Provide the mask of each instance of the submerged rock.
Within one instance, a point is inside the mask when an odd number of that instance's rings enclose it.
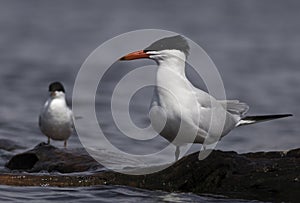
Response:
[[[124,185],[148,189],[157,190],[187,192],[192,192],[196,194],[208,194],[223,195],[232,198],[253,199],[267,201],[298,201],[300,197],[300,149],[296,149],[285,152],[262,152],[242,154],[238,154],[234,152],[213,151],[207,159],[200,161],[198,159],[198,153],[191,154],[181,159],[173,165],[162,171],[153,174],[136,176],[122,174],[111,171],[106,171],[90,175],[29,175],[4,174],[0,175],[0,183],[8,185],[18,185],[35,186],[39,185],[60,186],[86,186],[107,184],[116,185]],[[44,170],[50,171],[71,172],[87,170],[94,167],[99,166],[94,160],[85,153],[78,151],[71,152],[67,150],[58,149],[48,145],[40,145],[32,150],[15,156],[8,162],[7,167],[20,170],[25,161],[28,167],[25,170],[30,172]]]
[[[35,172],[46,171],[51,172],[55,171],[63,173],[81,172],[101,167],[99,163],[95,161],[92,157],[89,156],[87,152],[83,149],[70,150],[66,149],[60,149],[48,144],[41,143],[33,149],[23,153],[13,156],[10,160],[5,166],[11,170],[21,170],[29,172]]]
[[[0,139],[0,149],[7,151],[11,151],[19,149],[23,149],[26,148],[18,144],[11,140],[5,139]]]

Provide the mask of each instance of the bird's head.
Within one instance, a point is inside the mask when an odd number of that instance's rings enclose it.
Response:
[[[179,35],[176,36],[168,37],[159,40],[153,43],[149,46],[142,50],[133,52],[126,55],[119,59],[122,60],[133,60],[137,59],[146,58],[152,59],[159,63],[164,60],[176,57],[176,58],[180,58],[181,60],[185,60],[189,53],[189,46],[187,40],[183,37]]]
[[[51,98],[55,98],[64,97],[65,93],[65,90],[63,85],[59,82],[54,82],[49,85],[49,90]]]

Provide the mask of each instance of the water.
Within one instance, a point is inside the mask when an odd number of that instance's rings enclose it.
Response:
[[[46,139],[40,132],[37,125],[37,118],[41,107],[47,97],[47,87],[50,82],[58,80],[63,82],[67,91],[67,96],[70,101],[76,74],[86,57],[103,42],[119,34],[137,29],[152,28],[169,30],[184,34],[202,46],[214,61],[220,72],[229,98],[247,102],[251,108],[248,114],[293,113],[295,117],[237,129],[232,132],[219,143],[218,148],[225,150],[234,150],[239,152],[285,150],[299,147],[300,141],[298,125],[300,121],[298,103],[300,99],[299,89],[300,83],[299,53],[300,49],[299,2],[295,1],[284,2],[271,0],[235,1],[218,2],[184,1],[145,2],[133,1],[111,1],[107,2],[95,1],[65,1],[58,3],[50,1],[13,1],[0,1],[0,92],[2,96],[0,102],[0,138],[10,139],[27,148],[31,148]],[[0,195],[5,200],[13,202],[15,197],[20,201],[63,200],[100,200],[114,203],[115,197],[125,202],[138,201],[165,201],[161,196],[174,196],[183,202],[186,198],[191,201],[209,201],[216,202],[220,200],[186,194],[172,194],[139,190],[124,187],[66,188],[44,188],[28,187],[24,188],[1,186]],[[108,131],[113,135],[112,140],[125,150],[136,152],[143,150],[155,151],[166,143],[162,138],[158,137],[150,144],[138,145],[132,140],[120,139],[119,133],[109,119],[105,123]],[[147,111],[150,103],[148,99],[152,90],[144,90],[144,96],[137,96],[135,106],[131,107],[131,118],[140,126],[147,125]],[[14,152],[0,151],[0,162],[2,166]],[[69,141],[69,148],[80,148],[81,144],[75,135]],[[117,73],[109,77],[105,85],[109,89],[116,78]],[[98,97],[96,101],[96,109],[101,110],[103,103]],[[140,64],[154,64],[145,62],[129,63],[135,67]],[[63,143],[53,141],[54,146],[62,147]],[[191,152],[198,150],[199,146],[192,146]],[[123,72],[131,70],[129,65]],[[109,100],[104,96],[103,100]]]
[[[134,202],[143,202],[147,203],[158,202],[175,202],[179,203],[190,202],[227,202],[238,203],[249,202],[249,201],[234,199],[225,199],[221,197],[205,196],[200,197],[196,195],[191,194],[169,193],[158,191],[150,191],[127,187],[115,186],[100,186],[96,187],[74,188],[35,187],[24,187],[26,188],[1,186],[0,185],[1,193],[0,201],[11,202],[22,202],[26,201],[35,202],[48,202],[52,201],[59,202],[63,202],[68,201],[76,203],[79,202],[113,202]],[[251,201],[254,202],[259,202],[257,201]]]

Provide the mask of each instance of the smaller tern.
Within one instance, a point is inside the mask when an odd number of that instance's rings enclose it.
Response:
[[[248,105],[237,100],[218,100],[204,91],[193,86],[187,78],[185,74],[185,62],[189,52],[189,46],[187,40],[178,34],[177,36],[167,37],[159,40],[142,50],[130,53],[122,57],[120,60],[132,60],[145,58],[154,60],[158,65],[158,69],[156,75],[156,85],[151,105],[151,110],[149,114],[152,126],[160,135],[176,146],[175,159],[177,161],[180,154],[179,146],[189,143],[213,144],[226,135],[232,130],[237,127],[250,124],[291,116],[291,114],[286,114],[251,116],[244,116],[249,109]],[[183,132],[179,139],[177,139],[179,128],[183,124]],[[157,107],[158,111],[151,112],[153,107]],[[210,142],[205,142],[206,138],[213,138]],[[162,125],[163,121],[166,121],[163,127]],[[218,116],[211,116],[213,114]]]
[[[68,139],[71,135],[73,131],[73,113],[67,105],[65,97],[65,90],[63,86],[60,82],[54,82],[49,85],[49,89],[50,95],[48,99],[45,103],[41,111],[39,118],[39,125],[40,129],[48,138],[48,144],[50,144],[50,139],[64,141],[64,147],[66,148]]]

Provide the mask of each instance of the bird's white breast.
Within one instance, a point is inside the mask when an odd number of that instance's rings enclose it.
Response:
[[[167,67],[160,66],[157,73],[157,84],[155,96],[156,97],[153,101],[152,106],[159,106],[158,111],[151,114],[150,118],[152,123],[153,128],[169,141],[173,141],[174,137],[178,137],[176,142],[181,143],[189,143],[194,141],[199,126],[195,125],[197,118],[199,118],[197,98],[195,97],[195,93],[189,81],[183,76],[177,72]],[[163,121],[166,120],[165,126],[162,132],[157,131],[161,128],[161,123],[158,121]],[[178,134],[179,126],[182,133]]]
[[[64,99],[65,98],[56,98],[54,99],[49,99],[45,104],[40,116],[40,127],[43,133],[47,136],[55,140],[66,140],[71,134],[73,129],[72,128],[73,124],[72,119],[72,113],[70,109],[68,108]]]

